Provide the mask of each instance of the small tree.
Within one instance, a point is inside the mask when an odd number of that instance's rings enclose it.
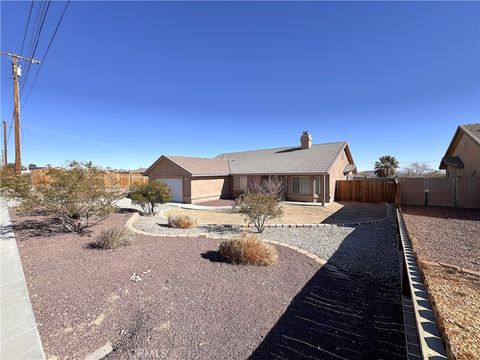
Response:
[[[266,179],[259,180],[255,181],[249,186],[249,190],[253,192],[260,193],[269,194],[274,195],[277,199],[281,201],[285,199],[286,190],[287,186],[287,182],[286,177],[282,176],[270,176]]]
[[[391,177],[395,176],[396,170],[399,166],[398,162],[395,157],[386,155],[388,156],[381,156],[377,162],[375,163],[374,170],[376,176],[381,177]]]
[[[49,168],[46,174],[47,180],[40,184],[27,196],[23,196],[21,200],[20,209],[29,210],[39,210],[59,220],[66,229],[73,232],[82,233],[84,229],[99,223],[107,218],[116,208],[115,203],[123,197],[123,193],[115,187],[107,187],[104,181],[105,171],[89,163],[84,163],[73,161],[64,168]]]
[[[266,220],[277,218],[283,215],[283,209],[278,200],[274,195],[257,192],[247,191],[235,200],[235,204],[233,205],[233,209],[244,215],[246,220],[249,224],[253,223],[257,229],[258,232],[263,232]]]
[[[141,206],[143,212],[149,215],[155,215],[155,204],[163,204],[171,200],[171,193],[169,187],[165,184],[159,181],[152,181],[147,183],[133,186],[131,190],[127,196],[135,204]]]

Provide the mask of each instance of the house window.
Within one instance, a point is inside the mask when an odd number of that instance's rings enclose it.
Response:
[[[247,190],[247,176],[234,176],[234,190],[240,190],[244,191]]]
[[[292,189],[294,194],[310,194],[310,178],[307,176],[293,176],[292,179],[293,185],[293,189]]]

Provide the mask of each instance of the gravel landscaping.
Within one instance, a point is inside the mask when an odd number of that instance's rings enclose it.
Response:
[[[193,236],[209,230],[209,236],[229,236],[240,233],[239,228],[211,227],[183,230],[167,228],[161,217],[140,217],[135,226],[140,229],[181,236],[176,238],[136,234],[130,246],[108,251],[93,249],[88,246],[103,226],[123,225],[132,213],[118,213],[82,236],[62,232],[57,223],[38,217],[29,217],[11,214],[33,306],[46,355],[61,358],[81,358],[108,342],[116,349],[107,358],[127,358],[129,353],[154,352],[158,358],[237,359],[266,359],[270,358],[299,359],[368,359],[375,358],[406,359],[403,327],[397,245],[395,234],[395,222],[390,209],[388,218],[376,224],[351,227],[325,226],[317,228],[267,228],[262,237],[299,246],[329,260],[329,265],[321,267],[317,262],[294,250],[277,245],[279,263],[266,267],[232,265],[222,261],[216,251],[221,240]]]
[[[116,349],[108,358],[128,358],[129,352],[154,351],[158,358],[193,359],[245,359],[256,349],[286,309],[293,298],[321,267],[315,261],[291,249],[277,247],[279,259],[276,264],[266,267],[231,265],[218,260],[218,240],[185,237],[177,239],[135,235],[131,245],[119,249],[106,251],[90,248],[88,244],[95,238],[101,227],[125,224],[131,213],[114,215],[82,236],[63,232],[57,223],[38,216],[30,217],[20,216],[11,210],[11,216],[33,307],[47,358],[80,359],[108,342]],[[143,280],[136,282],[129,280],[135,272]]]
[[[430,207],[408,206],[402,208],[406,224],[416,252],[422,260],[442,262],[478,271],[480,271],[480,210],[476,209],[461,209],[441,207]]]
[[[479,240],[480,228],[480,211],[473,209],[460,209],[440,207],[423,207],[409,206],[402,209],[408,231],[413,243],[413,247],[420,260],[445,263],[472,270],[480,271],[480,244]],[[480,277],[461,272],[449,267],[433,266],[423,263],[422,267],[426,284],[435,307],[440,328],[444,337],[450,357],[454,359],[475,359],[480,358],[480,321],[477,315],[480,311]]]

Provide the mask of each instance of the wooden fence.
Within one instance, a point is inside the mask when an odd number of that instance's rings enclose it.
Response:
[[[104,177],[104,181],[107,186],[113,186],[128,187],[134,185],[146,183],[148,182],[148,177],[144,176],[140,173],[122,172],[111,172],[106,172]],[[35,188],[39,183],[49,180],[47,174],[48,169],[40,169],[36,170],[32,170],[30,174],[31,176],[32,184]]]
[[[371,203],[382,202],[392,203],[396,201],[397,185],[396,180],[391,178],[382,178],[380,179],[370,179],[348,180],[337,180],[336,182],[335,201],[342,201],[369,202]]]
[[[480,208],[480,178],[470,177],[454,177],[450,178],[399,178],[400,192],[400,204],[405,205],[434,206],[443,206],[473,208]]]

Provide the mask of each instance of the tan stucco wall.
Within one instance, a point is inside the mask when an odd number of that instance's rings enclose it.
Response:
[[[167,159],[162,159],[151,169],[148,175],[149,179],[153,180],[161,178],[181,178],[183,181],[183,203],[191,203],[191,181],[190,174],[180,167],[173,163]]]
[[[230,182],[229,177],[225,176],[226,177],[217,177],[193,178],[191,181],[191,199],[192,203],[211,200],[217,200],[217,199],[229,197],[230,193],[230,188],[229,186]]]
[[[452,156],[457,156],[461,159],[464,164],[463,175],[470,178],[476,169],[476,177],[480,177],[480,145],[472,140],[468,135],[461,133],[460,139],[451,155]]]
[[[334,163],[330,169],[329,175],[327,178],[329,186],[328,185],[327,202],[333,202],[334,200],[335,192],[336,180],[344,180],[348,177],[343,173],[345,166],[349,163],[347,155],[344,149],[339,155]]]

